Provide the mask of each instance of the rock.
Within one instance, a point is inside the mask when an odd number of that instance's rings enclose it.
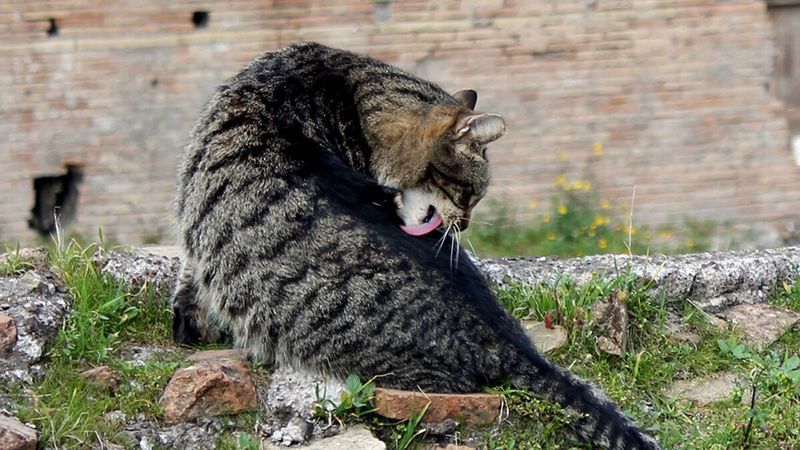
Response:
[[[127,361],[134,367],[141,367],[153,361],[174,360],[189,354],[186,349],[175,346],[163,345],[164,346],[154,345],[140,345],[130,344],[120,349],[120,358]]]
[[[19,296],[22,296],[34,293],[47,293],[49,287],[45,274],[35,271],[27,271],[18,278],[13,293]]]
[[[796,281],[800,270],[800,247],[787,247],[783,248],[734,252],[701,253],[669,256],[657,255],[642,256],[614,255],[601,255],[563,260],[555,258],[534,257],[505,258],[497,260],[478,260],[477,264],[486,277],[499,286],[505,286],[511,281],[530,286],[544,285],[551,286],[566,277],[580,284],[589,281],[593,276],[608,280],[618,277],[618,273],[630,273],[637,284],[651,286],[652,290],[669,292],[671,298],[687,299],[708,312],[718,312],[726,308],[739,304],[763,303],[772,296],[778,286],[785,282],[792,284]]]
[[[0,304],[3,310],[2,314],[10,319],[15,330],[16,338],[12,348],[8,348],[11,332],[11,323],[6,319],[3,341],[7,350],[0,359],[0,378],[7,381],[30,383],[37,375],[38,364],[46,349],[61,329],[72,301],[64,285],[53,272],[46,269],[30,269],[23,273],[0,278]]]
[[[181,265],[180,259],[176,257],[168,257],[156,255],[140,249],[133,249],[128,252],[118,252],[114,251],[94,254],[93,263],[100,268],[101,273],[107,274],[130,287],[134,291],[150,286],[154,289],[159,296],[163,298],[168,296],[174,288]]]
[[[97,387],[110,390],[112,392],[116,392],[118,385],[118,376],[112,372],[108,366],[100,366],[98,367],[81,372],[80,375],[88,380]]]
[[[737,305],[721,313],[736,329],[744,333],[744,339],[758,351],[762,350],[777,340],[800,320],[800,314],[795,312],[774,306],[759,304],[752,305]]]
[[[409,419],[428,405],[427,410],[422,420],[428,422],[442,422],[449,419],[464,423],[483,425],[492,423],[496,420],[500,411],[501,401],[500,396],[482,393],[468,394],[446,394],[434,393],[428,394],[417,391],[407,391],[378,388],[375,392],[375,402],[376,413],[382,416],[394,419]]]
[[[688,344],[696,346],[701,342],[701,338],[698,334],[694,333],[683,326],[668,326],[667,333],[667,338],[674,343],[679,344]]]
[[[314,428],[313,423],[299,417],[295,417],[290,420],[286,426],[276,431],[271,435],[270,439],[273,443],[277,443],[284,446],[289,446],[294,444],[305,443],[311,438]]]
[[[327,399],[337,403],[340,401],[341,395],[346,389],[345,385],[338,380],[326,378],[310,372],[300,371],[287,367],[279,367],[270,375],[269,382],[260,387],[260,397],[264,399],[265,406],[271,415],[283,416],[287,418],[297,415],[303,418],[310,418],[313,411],[313,405],[317,401],[316,390],[323,398],[318,400]],[[330,408],[329,402],[324,403]]]
[[[421,422],[419,425],[420,429],[426,429],[427,435],[440,436],[451,435],[455,433],[460,423],[452,419],[448,418],[441,422]]]
[[[541,353],[545,353],[563,346],[567,343],[568,339],[567,333],[565,329],[558,325],[553,325],[553,329],[548,329],[544,322],[528,321],[522,321],[521,323],[526,333],[530,338]]]
[[[738,377],[731,373],[722,373],[691,380],[683,380],[675,382],[668,390],[666,394],[667,396],[690,402],[696,406],[703,406],[710,403],[730,399],[737,386]]]
[[[16,326],[13,319],[6,312],[0,312],[0,354],[11,351],[17,339],[17,333]]]
[[[385,443],[374,437],[370,431],[363,425],[358,425],[349,427],[339,434],[333,437],[312,441],[309,445],[301,447],[304,450],[384,450],[387,448]],[[262,449],[267,450],[273,450],[282,448],[265,441],[262,445]]]
[[[123,411],[119,410],[115,410],[107,413],[103,416],[104,420],[108,423],[113,424],[121,424],[127,422],[127,415]]]
[[[203,360],[189,367],[180,369],[173,375],[165,389],[160,402],[164,410],[164,419],[168,422],[183,421],[207,415],[216,415],[231,414],[255,409],[257,405],[257,394],[247,365],[239,361],[224,359],[222,360]]]
[[[720,318],[712,314],[710,314],[705,316],[706,321],[711,325],[723,331],[728,331],[728,324],[725,320]]]
[[[594,334],[597,336],[596,343],[599,349],[604,352],[609,354],[621,357],[625,354],[627,341],[628,314],[626,306],[627,292],[617,290],[611,294],[607,300],[603,302],[596,302],[592,307],[592,318]]]
[[[28,427],[21,423],[16,419],[12,417],[4,416],[0,415],[0,449],[7,450],[36,450],[38,441],[37,434],[35,430]]]
[[[35,248],[23,248],[18,250],[5,253],[0,256],[0,266],[10,262],[22,265],[24,269],[31,269],[35,268],[39,269],[43,268],[47,265],[49,258],[49,253],[45,247],[37,247]]]
[[[156,421],[138,417],[137,421],[126,426],[123,432],[139,449],[174,449],[211,450],[216,449],[220,433],[230,428],[231,422],[228,418],[210,417],[203,417],[190,422],[182,422],[174,424],[163,424]]]

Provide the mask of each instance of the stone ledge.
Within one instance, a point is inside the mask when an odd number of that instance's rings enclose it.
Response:
[[[633,255],[600,255],[566,259],[551,257],[525,257],[473,260],[490,281],[501,286],[513,281],[531,286],[551,285],[564,278],[572,279],[579,283],[588,281],[594,275],[606,280],[628,272],[641,283],[649,283],[653,289],[664,292],[674,299],[689,299],[706,311],[716,313],[739,304],[764,303],[783,282],[794,284],[800,274],[800,246],[770,249],[728,252],[707,252],[672,256],[656,255],[645,256]],[[112,255],[119,259],[133,259],[140,272],[148,273],[157,272],[168,287],[173,285],[179,266],[175,247],[159,247],[150,249],[136,249],[128,256]],[[103,269],[118,278],[126,279],[105,266]]]
[[[531,286],[555,284],[559,279],[570,278],[579,283],[587,281],[594,275],[607,280],[620,274],[629,273],[642,283],[650,283],[653,289],[665,291],[672,298],[689,299],[707,312],[717,312],[739,304],[765,303],[776,289],[784,283],[795,283],[800,272],[800,246],[773,249],[730,252],[710,252],[672,256],[656,255],[647,256],[601,255],[569,259],[561,259],[549,257],[523,257],[475,261],[482,272],[493,282],[501,286],[511,281]]]

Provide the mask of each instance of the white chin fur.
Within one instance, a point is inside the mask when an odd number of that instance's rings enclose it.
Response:
[[[402,207],[397,210],[397,213],[406,226],[413,226],[421,224],[427,215],[430,207],[436,204],[436,198],[431,192],[421,189],[409,189],[402,191]]]

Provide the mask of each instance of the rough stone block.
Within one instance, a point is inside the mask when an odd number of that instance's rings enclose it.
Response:
[[[375,406],[379,415],[395,419],[408,419],[412,417],[428,405],[427,411],[421,420],[428,422],[443,422],[449,418],[459,422],[477,424],[489,424],[496,420],[500,411],[501,398],[496,395],[482,393],[468,394],[448,394],[434,393],[428,394],[417,391],[408,391],[378,388],[375,392]]]
[[[737,329],[744,333],[744,339],[758,351],[763,349],[779,339],[783,334],[800,321],[800,313],[765,304],[754,304],[752,305],[736,305],[721,314]]]
[[[0,415],[0,448],[7,450],[35,450],[37,447],[37,434],[35,430],[26,426],[13,417],[4,416]]]
[[[228,359],[222,360],[203,360],[192,366],[178,370],[170,380],[159,402],[164,409],[164,419],[168,422],[183,421],[207,415],[219,415],[236,413],[255,409],[257,402],[257,394],[247,365],[241,362]]]

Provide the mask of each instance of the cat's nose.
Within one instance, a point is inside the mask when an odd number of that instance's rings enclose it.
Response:
[[[465,211],[462,217],[459,221],[459,229],[462,231],[466,230],[469,226],[471,214],[472,210],[470,209],[466,211]]]

